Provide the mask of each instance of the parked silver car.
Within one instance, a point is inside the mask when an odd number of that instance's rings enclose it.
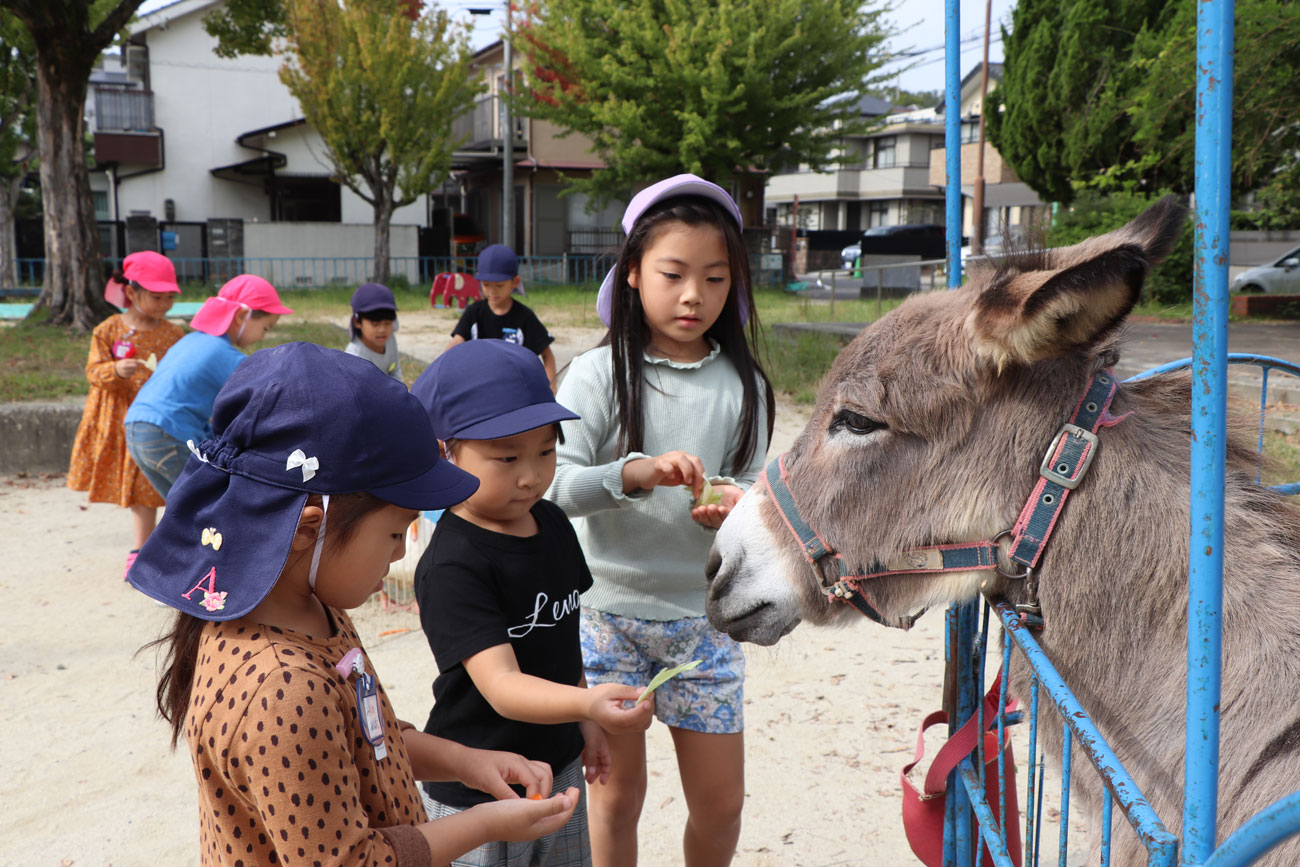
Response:
[[[1259,293],[1300,294],[1300,247],[1297,247],[1270,263],[1248,269],[1235,278],[1231,287],[1232,291],[1247,293]]]

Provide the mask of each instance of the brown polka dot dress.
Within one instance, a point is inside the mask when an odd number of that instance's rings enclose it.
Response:
[[[385,722],[386,758],[377,760],[358,719],[356,676],[342,677],[333,666],[350,650],[362,645],[346,613],[328,609],[338,628],[335,636],[325,639],[239,621],[208,623],[201,634],[186,730],[199,788],[201,864],[228,867],[263,865],[429,865],[431,852],[416,825],[427,819],[394,712],[381,685],[377,691]],[[375,673],[363,654],[366,670]]]
[[[143,361],[153,354],[160,359],[186,332],[181,326],[165,320],[149,330],[134,332],[120,313],[108,318],[93,330],[86,370],[90,388],[72,452],[66,485],[73,490],[88,491],[90,501],[129,506],[161,507],[164,501],[128,455],[125,442],[124,418],[130,404],[152,371],[142,364],[134,375],[125,379],[115,375],[112,347],[118,339],[128,339],[136,346],[136,357]]]

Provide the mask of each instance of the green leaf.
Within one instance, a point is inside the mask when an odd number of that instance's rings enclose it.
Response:
[[[701,664],[703,660],[694,660],[669,669],[664,669],[657,673],[637,699],[638,704],[648,698],[654,690],[682,672],[693,670]]]

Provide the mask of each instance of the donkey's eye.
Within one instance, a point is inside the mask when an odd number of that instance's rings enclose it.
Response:
[[[831,429],[842,428],[855,435],[865,435],[880,430],[885,429],[887,425],[859,413],[848,410],[842,410],[837,413],[832,422]]]

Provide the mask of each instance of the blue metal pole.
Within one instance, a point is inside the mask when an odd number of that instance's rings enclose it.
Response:
[[[1190,512],[1185,791],[1181,864],[1201,864],[1213,853],[1217,831],[1217,815],[1221,662],[1224,483],[1225,473],[1228,260],[1234,16],[1234,0],[1200,0],[1197,5],[1197,95],[1195,141],[1195,188],[1196,218],[1191,430],[1191,491]]]
[[[945,138],[946,186],[946,241],[948,264],[948,288],[958,288],[961,284],[961,266],[960,253],[962,229],[960,105],[960,0],[945,0]]]
[[[1203,867],[1243,867],[1252,863],[1266,852],[1300,831],[1300,792],[1295,792],[1272,804],[1252,817],[1235,831],[1204,864]]]

